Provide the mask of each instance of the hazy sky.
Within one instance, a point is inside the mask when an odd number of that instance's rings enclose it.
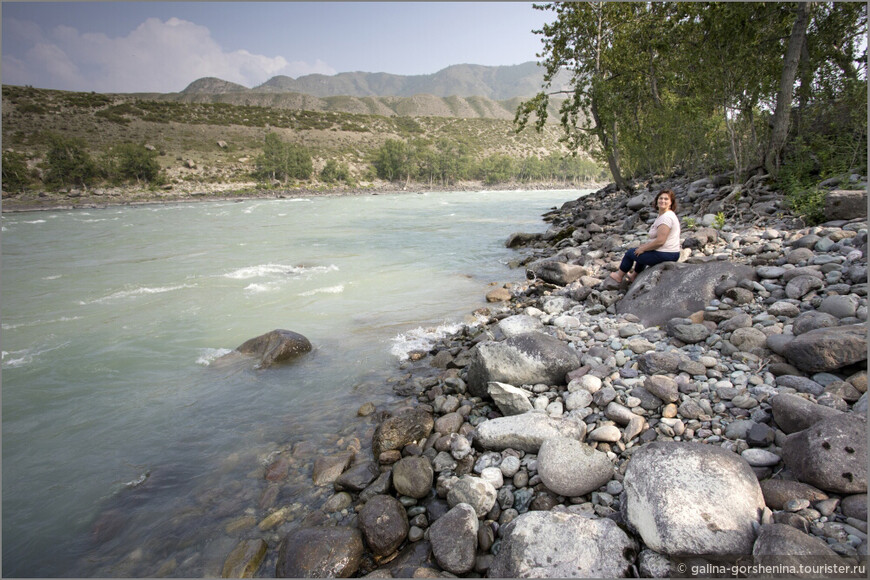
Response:
[[[552,14],[532,9],[532,2],[10,2],[2,1],[2,83],[68,90],[106,92],[178,92],[196,79],[211,76],[253,87],[278,74],[296,77],[312,73],[332,74],[351,71],[380,72],[404,75],[432,74],[452,64],[512,65],[534,60],[541,47],[540,36],[533,34]]]

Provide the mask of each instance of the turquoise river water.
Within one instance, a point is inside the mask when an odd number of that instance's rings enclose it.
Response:
[[[519,280],[524,272],[505,265],[518,255],[503,244],[513,231],[545,231],[541,214],[586,192],[568,191],[437,193],[191,203],[7,214],[2,215],[2,317],[2,576],[214,576],[238,539],[224,532],[226,517],[242,515],[263,481],[249,475],[287,441],[332,441],[364,401],[385,402],[395,398],[385,381],[411,349],[424,348],[484,303],[489,283]],[[215,359],[248,339],[278,327],[308,336],[316,349],[297,363],[271,370],[213,364]]]

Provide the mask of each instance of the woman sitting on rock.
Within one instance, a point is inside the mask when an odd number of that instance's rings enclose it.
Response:
[[[637,275],[647,267],[667,261],[677,261],[680,256],[680,225],[679,220],[675,213],[677,206],[675,195],[672,190],[663,190],[657,195],[653,205],[657,210],[659,214],[649,230],[649,241],[635,248],[628,249],[622,260],[618,271],[609,275],[618,285],[625,278],[629,283],[633,282]]]

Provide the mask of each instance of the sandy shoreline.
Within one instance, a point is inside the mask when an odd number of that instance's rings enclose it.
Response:
[[[105,209],[110,207],[217,201],[245,201],[259,199],[295,199],[309,197],[335,197],[405,193],[504,191],[561,190],[574,190],[597,189],[604,186],[599,182],[577,184],[568,184],[557,182],[546,182],[519,184],[513,183],[486,185],[481,182],[463,182],[450,186],[429,186],[416,184],[406,187],[398,184],[382,183],[360,188],[306,188],[281,190],[210,186],[211,191],[192,191],[158,192],[131,188],[116,189],[109,195],[96,188],[92,193],[84,192],[46,194],[8,197],[4,195],[2,202],[2,213],[88,209]]]

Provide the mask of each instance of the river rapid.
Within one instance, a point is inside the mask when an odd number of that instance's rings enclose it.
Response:
[[[424,349],[483,305],[490,283],[520,280],[524,271],[506,266],[517,254],[503,246],[510,233],[544,231],[543,213],[590,190],[427,193],[190,203],[6,214],[2,215],[2,317],[2,438],[3,576],[219,576],[223,561],[240,537],[227,531],[227,522],[252,514],[263,491],[263,466],[290,443],[306,441],[324,452],[351,440],[358,407],[369,400],[380,407],[397,401],[389,382],[411,350]],[[316,350],[293,365],[258,372],[248,364],[220,365],[214,361],[248,339],[280,327],[309,337]],[[314,506],[328,497],[327,489],[313,490],[310,480],[285,484],[279,502]],[[258,575],[274,575],[264,564]]]

